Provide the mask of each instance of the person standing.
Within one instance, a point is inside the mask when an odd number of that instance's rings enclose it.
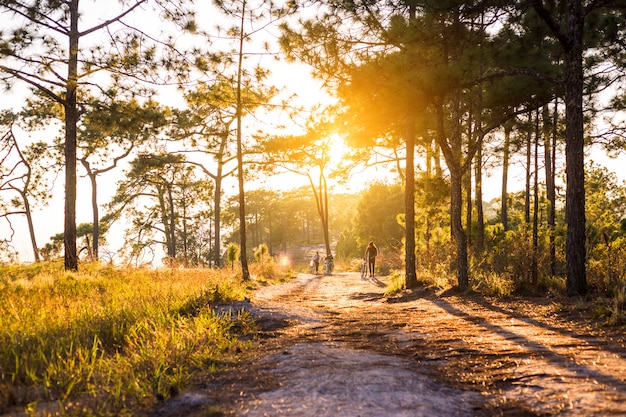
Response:
[[[378,254],[378,249],[372,240],[370,241],[366,249],[364,257],[368,264],[369,274],[370,277],[374,277],[375,265],[376,257]]]
[[[315,273],[317,276],[320,261],[320,257],[319,252],[317,252],[313,255],[312,259],[315,269]]]

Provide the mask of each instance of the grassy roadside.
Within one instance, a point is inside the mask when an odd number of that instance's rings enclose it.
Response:
[[[220,302],[244,299],[256,285],[262,285],[275,279],[273,267],[259,266],[252,282],[244,284],[234,270],[188,269],[123,269],[96,264],[82,265],[79,273],[65,272],[60,263],[42,263],[33,265],[0,265],[0,414],[13,410],[24,410],[26,415],[81,415],[114,416],[133,415],[160,400],[175,395],[192,381],[204,373],[216,371],[236,362],[238,353],[250,346],[255,334],[254,322],[245,313],[217,315],[211,307]]]

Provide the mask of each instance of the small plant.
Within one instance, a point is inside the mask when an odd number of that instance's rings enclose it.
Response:
[[[387,297],[392,296],[401,292],[405,290],[406,286],[405,287],[406,282],[405,277],[394,269],[391,273],[389,283],[385,289],[384,296]]]
[[[500,297],[506,297],[511,295],[516,287],[514,281],[505,274],[497,274],[493,272],[485,272],[476,275],[470,283],[472,290],[482,294]]]
[[[451,272],[446,263],[442,262],[434,264],[431,268],[421,270],[417,278],[418,283],[426,288],[430,288],[436,290],[441,290],[451,288],[456,282],[456,277]]]
[[[235,243],[229,243],[227,247],[227,259],[231,266],[231,269],[234,269],[234,263],[240,259],[240,247]]]

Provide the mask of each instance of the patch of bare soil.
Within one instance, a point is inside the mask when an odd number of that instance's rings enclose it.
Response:
[[[587,416],[626,416],[626,345],[623,333],[598,330],[586,317],[590,314],[569,300],[492,300],[477,296],[432,293],[422,290],[407,292],[396,298],[384,298],[384,279],[361,280],[355,272],[328,276],[301,275],[290,283],[266,287],[257,292],[251,303],[244,306],[258,318],[262,330],[258,351],[237,369],[216,375],[194,390],[165,403],[150,415],[154,417],[187,416],[334,416]]]

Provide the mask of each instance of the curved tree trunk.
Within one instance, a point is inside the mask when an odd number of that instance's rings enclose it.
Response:
[[[20,192],[23,202],[24,206],[24,210],[27,221],[31,243],[33,251],[34,259],[35,263],[40,262],[40,258],[38,246],[37,246],[33,220],[29,201],[25,192]]]

